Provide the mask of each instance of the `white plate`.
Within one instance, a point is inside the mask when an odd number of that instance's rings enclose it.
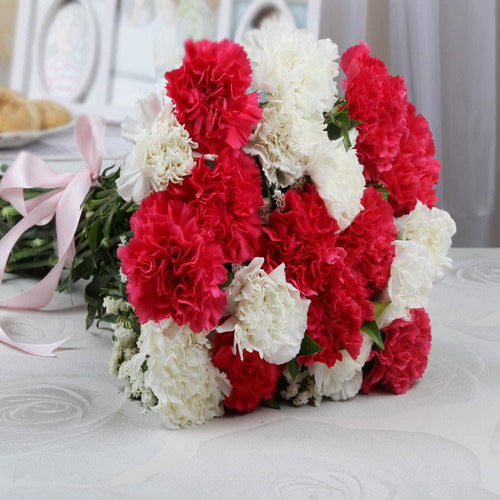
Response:
[[[67,131],[74,127],[74,117],[71,121],[64,125],[42,130],[29,130],[10,132],[0,133],[0,149],[9,149],[20,148],[32,143],[43,139],[61,132]]]

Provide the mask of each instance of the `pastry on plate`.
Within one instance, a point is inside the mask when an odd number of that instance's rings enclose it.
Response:
[[[42,122],[41,114],[37,105],[27,100],[20,94],[10,89],[4,87],[0,87],[0,133],[5,132],[11,132],[29,130],[36,130],[40,129]]]
[[[37,106],[41,116],[41,129],[47,129],[61,126],[70,122],[71,116],[69,112],[65,107],[58,103],[50,100],[33,100],[32,102]]]

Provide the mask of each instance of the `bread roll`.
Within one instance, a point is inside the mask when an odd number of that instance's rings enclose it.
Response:
[[[11,132],[29,130],[35,130],[40,129],[42,120],[40,112],[37,106],[27,100],[20,94],[10,89],[4,87],[0,87],[0,132]]]
[[[70,121],[71,116],[68,110],[60,104],[56,102],[48,100],[33,100],[32,103],[36,105],[41,115],[41,128],[46,129],[64,125]]]

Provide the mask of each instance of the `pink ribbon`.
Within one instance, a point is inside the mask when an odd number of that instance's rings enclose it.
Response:
[[[75,123],[75,141],[86,165],[85,169],[75,174],[68,173],[60,174],[56,173],[40,158],[27,152],[21,152],[7,170],[0,183],[0,197],[9,202],[23,217],[0,241],[0,285],[3,279],[5,268],[12,248],[24,232],[35,225],[46,225],[55,215],[56,225],[57,247],[58,262],[44,278],[32,288],[11,299],[0,300],[0,308],[24,310],[42,308],[48,304],[56,291],[63,268],[74,258],[74,236],[79,223],[84,199],[92,185],[98,179],[102,161],[105,125],[100,117],[80,114]],[[37,356],[54,357],[54,351],[70,337],[51,344],[26,344],[13,342],[0,326],[0,342]],[[53,190],[26,201],[23,191],[30,188],[44,188]]]

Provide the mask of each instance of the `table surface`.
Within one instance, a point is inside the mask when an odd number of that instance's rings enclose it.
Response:
[[[22,342],[46,342],[73,335],[55,359],[34,358],[0,344],[0,497],[9,499],[152,498],[216,498],[261,499],[344,498],[487,499],[500,498],[500,249],[452,249],[455,265],[451,274],[434,288],[429,309],[433,327],[433,346],[426,376],[405,395],[372,394],[341,403],[325,402],[320,407],[284,408],[280,411],[262,408],[250,415],[217,419],[201,427],[177,431],[165,430],[152,412],[144,412],[140,403],[123,399],[120,382],[106,371],[111,351],[111,332],[94,328],[85,333],[84,324],[85,305],[78,287],[69,295],[57,295],[46,311],[26,312],[0,311],[0,324]],[[0,288],[2,299],[24,288],[28,282],[14,278]]]
[[[49,163],[52,168],[58,172],[76,172],[85,167],[83,161],[74,141],[74,130],[70,129],[25,146],[19,149],[0,149],[0,164],[5,163],[10,164],[16,157],[21,150],[29,152],[38,156]],[[104,145],[103,164],[104,167],[121,162],[126,154],[131,151],[132,145],[121,137],[121,130],[120,126],[108,124],[106,128]]]

